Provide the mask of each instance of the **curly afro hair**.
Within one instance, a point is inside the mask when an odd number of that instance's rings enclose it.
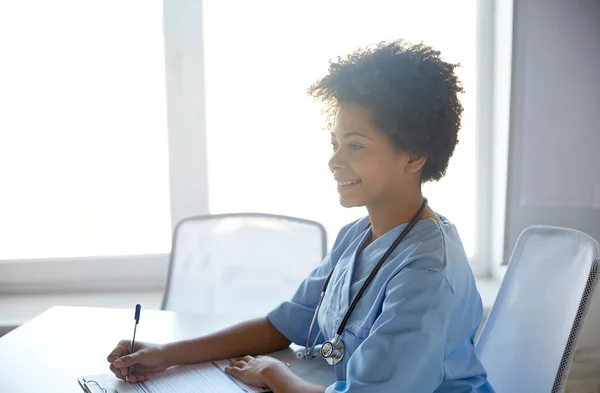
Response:
[[[337,108],[344,104],[356,104],[367,108],[371,111],[373,124],[388,136],[393,145],[399,150],[409,152],[415,156],[428,158],[421,172],[421,182],[436,181],[443,177],[457,143],[463,109],[457,95],[464,90],[454,71],[459,65],[443,61],[439,51],[423,44],[412,45],[403,40],[389,42],[381,42],[375,46],[357,50],[344,57],[338,57],[336,61],[330,61],[328,74],[308,88],[308,94],[325,105],[324,113],[328,119],[328,127],[332,127]]]

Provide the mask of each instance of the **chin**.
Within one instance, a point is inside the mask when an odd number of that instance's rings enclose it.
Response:
[[[345,208],[361,207],[365,205],[364,201],[356,199],[357,198],[346,198],[342,196],[340,198],[340,205]]]

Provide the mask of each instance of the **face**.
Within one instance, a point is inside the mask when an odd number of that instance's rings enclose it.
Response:
[[[403,193],[410,192],[412,187],[420,187],[420,170],[425,161],[424,157],[416,159],[409,154],[400,151],[394,147],[388,137],[371,123],[371,111],[361,106],[348,104],[339,107],[336,115],[334,128],[331,134],[331,141],[333,148],[333,154],[329,162],[329,166],[337,183],[341,206],[345,207],[372,206],[385,203],[396,198]]]

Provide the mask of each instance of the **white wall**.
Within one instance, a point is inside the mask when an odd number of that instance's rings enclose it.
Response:
[[[515,0],[513,19],[513,54],[511,115],[506,216],[506,236],[504,258],[508,258],[520,232],[530,225],[539,224],[571,227],[586,232],[600,241],[600,1],[590,0]],[[584,328],[583,346],[600,343],[600,289],[594,300],[592,313]]]
[[[600,240],[600,1],[528,0],[516,0],[514,4],[512,114],[512,124],[510,137],[506,228],[505,259],[509,255],[520,232],[528,226],[535,224],[566,226],[581,230]]]

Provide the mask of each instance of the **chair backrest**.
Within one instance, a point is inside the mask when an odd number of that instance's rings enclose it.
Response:
[[[599,252],[598,243],[585,233],[570,229],[554,227],[534,226],[523,231],[516,244],[497,297],[475,347],[488,374],[489,380],[497,393],[513,393],[517,392],[538,393],[561,392],[564,387],[573,358],[579,333],[598,278]]]
[[[258,213],[234,213],[192,217],[182,220],[174,231],[167,283],[161,309],[182,312],[215,314],[231,317],[235,321],[264,315],[279,303],[291,298],[300,283],[323,259],[327,250],[327,241],[325,228],[317,222],[292,217]]]

